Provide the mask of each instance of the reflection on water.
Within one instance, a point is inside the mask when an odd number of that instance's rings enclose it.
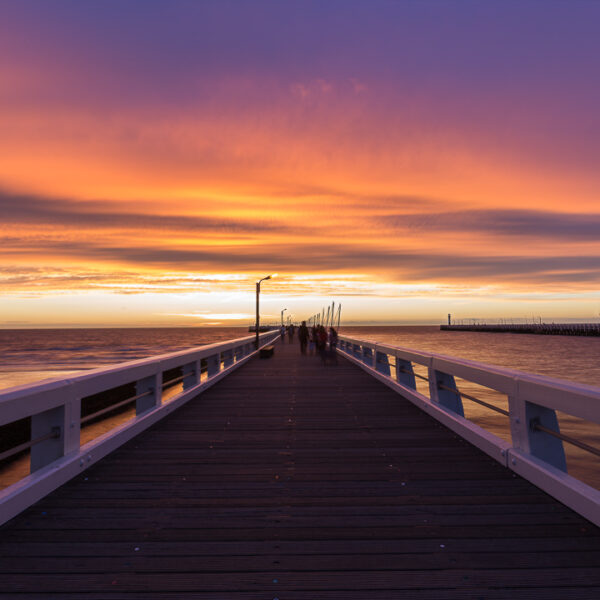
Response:
[[[246,328],[233,327],[201,328],[144,328],[126,329],[0,330],[0,389],[34,382],[51,377],[62,377],[85,370],[181,350],[249,335]]]
[[[50,377],[58,377],[88,369],[249,335],[245,328],[154,328],[148,329],[17,330],[0,330],[0,342],[4,351],[0,356],[0,387],[24,384]],[[600,338],[442,331],[437,327],[341,327],[341,334],[403,347],[443,354],[596,386],[600,386]],[[565,443],[569,473],[600,489],[600,467],[597,457]],[[507,417],[464,399],[465,416],[506,441],[510,441],[510,430]],[[563,432],[596,447],[600,447],[600,426],[583,422],[567,415],[559,415],[560,428]],[[82,428],[81,443],[85,444],[135,416],[133,407],[128,411]],[[460,390],[506,410],[508,401],[501,394],[473,383],[457,381]],[[4,486],[28,474],[29,460],[28,456],[13,463],[0,477]],[[417,379],[417,390],[428,397],[428,382]],[[180,390],[182,386],[176,386],[165,392],[165,402]],[[426,377],[427,368],[415,366],[415,372]]]

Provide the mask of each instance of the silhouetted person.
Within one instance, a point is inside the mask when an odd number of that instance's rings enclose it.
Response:
[[[302,354],[306,355],[307,346],[309,337],[309,331],[304,320],[299,329],[298,334],[300,345],[300,349]]]
[[[326,364],[327,356],[327,333],[324,327],[321,324],[318,329],[317,347],[319,355],[320,355],[324,365]]]
[[[288,327],[288,335],[289,343],[292,343],[293,341],[295,331],[295,327],[291,322],[290,325]]]
[[[281,342],[284,343],[285,339],[285,334],[286,330],[284,325],[282,323],[280,330]]]
[[[313,355],[317,346],[318,336],[317,329],[316,325],[313,325],[310,331],[309,352],[310,355]]]
[[[333,363],[337,364],[337,351],[336,351],[338,340],[338,335],[336,331],[333,327],[330,327],[329,332],[329,354],[330,358]]]

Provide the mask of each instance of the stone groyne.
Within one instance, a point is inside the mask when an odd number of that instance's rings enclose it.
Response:
[[[440,330],[457,331],[505,333],[518,333],[548,335],[587,336],[596,337],[600,337],[600,323],[581,323],[571,324],[549,323],[529,324],[493,324],[441,325]]]

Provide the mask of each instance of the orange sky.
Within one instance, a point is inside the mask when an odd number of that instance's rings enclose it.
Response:
[[[526,317],[595,319],[600,312],[600,182],[597,167],[600,134],[597,36],[589,24],[597,9],[587,3],[566,14],[558,2],[542,17],[534,10],[489,10],[469,1],[453,12],[436,3],[383,5],[375,12],[358,3],[355,17],[309,3],[285,9],[267,2],[226,7],[150,2],[143,15],[108,2],[100,12],[59,2],[51,7],[29,0],[10,8],[0,24],[0,204],[2,208],[1,327],[38,326],[247,324],[254,311],[254,281],[275,270],[279,277],[262,285],[265,317],[276,319],[284,307],[297,318],[309,317],[332,300],[341,301],[346,322],[442,322],[449,311],[457,318]],[[497,43],[510,37],[510,48]]]

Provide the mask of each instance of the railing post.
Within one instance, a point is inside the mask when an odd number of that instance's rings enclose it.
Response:
[[[149,394],[136,400],[136,415],[139,415],[160,405],[162,401],[162,371],[156,374],[140,380],[136,383],[136,395],[144,394],[150,392]]]
[[[66,411],[65,418],[64,441],[64,455],[79,451],[81,443],[81,397],[74,397],[66,403],[65,407]]]
[[[223,364],[224,368],[228,368],[229,367],[234,363],[233,355],[233,351],[230,347],[230,349],[225,350],[222,352]]]
[[[381,373],[387,376],[390,376],[390,368],[389,361],[387,353],[376,351],[375,352],[375,357],[376,363],[375,367],[377,372]]]
[[[444,389],[440,386],[453,390],[457,390],[454,377],[451,375],[438,371],[432,365],[428,369],[428,373],[430,396],[431,401],[440,405],[464,418],[464,411],[461,397],[458,393]]]
[[[520,397],[518,391],[518,381],[515,380],[513,392],[508,394],[508,400],[509,418],[512,444],[514,448],[521,449],[528,447],[528,436],[526,430],[525,403]]]
[[[560,439],[541,431],[535,429],[535,425],[538,424],[550,430],[560,433],[558,420],[556,415],[556,411],[530,402],[525,402],[526,419],[528,436],[528,452],[533,455],[547,462],[556,468],[567,473],[567,466],[563,443]]]
[[[182,369],[184,377],[183,382],[183,390],[186,390],[197,385],[200,381],[200,361],[198,360],[191,363],[189,363],[183,366]]]
[[[514,395],[509,395],[509,406],[512,442],[515,448],[546,462],[563,472],[567,472],[566,459],[562,440],[534,428],[538,424],[550,430],[560,433],[559,425],[555,410],[528,401],[520,395],[519,383],[517,379]]]
[[[66,422],[65,415],[65,404],[34,415],[31,417],[31,440],[47,435],[52,432],[56,432],[56,436],[40,442],[31,447],[30,462],[30,471],[32,473],[60,458],[64,455],[65,427]]]
[[[219,373],[220,369],[220,353],[216,352],[218,353],[207,357],[207,377],[209,378]]]
[[[242,359],[244,355],[244,346],[242,345],[236,345],[234,349],[234,357],[236,362]]]
[[[362,348],[362,361],[367,365],[373,368],[375,367],[374,360],[375,362],[375,355],[373,351],[369,346],[363,345]]]
[[[30,472],[36,471],[58,459],[68,454],[79,451],[80,444],[81,410],[81,399],[72,383],[66,381],[67,385],[62,385],[47,393],[58,399],[62,403],[47,410],[40,412],[31,415],[31,441],[43,437],[49,438],[32,445],[30,453]]]
[[[396,355],[396,378],[398,382],[403,385],[412,389],[416,390],[416,380],[413,369],[412,362],[400,358]]]

